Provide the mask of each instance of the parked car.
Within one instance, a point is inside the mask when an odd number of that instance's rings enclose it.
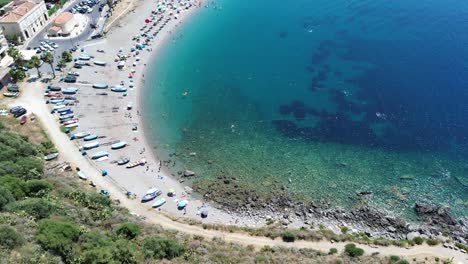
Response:
[[[27,113],[27,110],[26,109],[21,107],[21,108],[17,110],[14,113],[13,111],[13,116],[16,118],[22,116]]]
[[[24,125],[26,123],[27,119],[28,118],[24,115],[25,116],[22,116],[20,121],[20,125]]]

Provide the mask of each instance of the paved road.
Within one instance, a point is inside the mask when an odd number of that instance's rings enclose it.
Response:
[[[100,15],[106,16],[105,15],[108,9],[106,5],[102,12],[103,13],[99,12],[99,5],[106,2],[104,0],[100,0],[93,8],[93,12],[85,15],[89,18],[88,23],[82,33],[76,37],[63,39],[55,39],[50,40],[56,43],[59,47],[55,50],[52,53],[55,59],[55,65],[60,59],[60,57],[63,51],[68,50],[73,47],[82,45],[82,43],[101,30],[105,22],[105,18]],[[39,47],[41,41],[49,39],[47,35],[47,30],[52,26],[49,24],[37,34],[34,38],[30,40],[27,46],[29,48]],[[43,64],[40,69],[43,74],[46,74],[52,71],[51,70],[50,65]],[[69,6],[66,10],[69,10],[73,6],[82,0],[75,0]],[[34,75],[38,72],[34,69],[32,69],[28,72],[32,75]],[[90,24],[94,24],[98,25],[98,29],[92,29]]]

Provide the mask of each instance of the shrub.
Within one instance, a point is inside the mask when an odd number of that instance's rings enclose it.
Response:
[[[256,256],[255,259],[255,263],[267,263],[269,262],[267,257],[260,255],[261,256]]]
[[[160,237],[156,236],[152,236],[154,237],[149,237],[144,240],[143,247],[145,258],[161,259],[165,258],[170,259],[180,256],[185,252],[185,248],[181,245],[175,241]]]
[[[426,242],[429,246],[434,246],[440,243],[439,242],[439,241],[435,239],[427,239]]]
[[[401,260],[396,263],[398,264],[408,264],[410,263],[406,260]]]
[[[420,237],[415,237],[413,240],[415,244],[420,245],[424,242],[424,239]]]
[[[4,225],[0,226],[0,246],[7,249],[12,249],[16,247],[20,246],[24,244],[24,238],[19,234],[12,228],[8,226]]]
[[[397,256],[393,255],[391,256],[390,257],[390,262],[396,262],[401,259]]]
[[[11,192],[7,189],[1,186],[0,187],[0,210],[4,210],[2,209],[8,204],[14,201],[15,201],[15,199]]]
[[[71,251],[71,246],[74,241],[78,240],[80,233],[80,229],[75,224],[71,223],[48,219],[44,219],[39,222],[38,229],[36,236],[36,240],[41,244],[44,249],[54,251],[58,254],[64,258],[68,257]]]
[[[285,242],[294,242],[296,238],[295,234],[288,232],[284,232],[282,235],[282,240]]]
[[[21,201],[13,202],[6,206],[6,210],[12,212],[16,212],[23,211],[32,216],[36,219],[43,219],[49,217],[57,209],[55,205],[48,201],[40,198],[31,198]]]
[[[28,196],[35,197],[41,197],[51,191],[53,187],[51,186],[53,185],[48,182],[43,180],[30,180],[26,182],[25,186],[25,190]]]
[[[0,177],[0,185],[9,190],[16,200],[23,199],[26,195],[25,188],[26,190],[24,181],[16,177],[8,176],[2,176],[4,177]]]
[[[362,256],[364,254],[364,250],[360,248],[356,247],[356,245],[352,243],[345,245],[345,253],[347,254],[351,257],[355,257]]]
[[[344,235],[345,234],[349,231],[349,228],[345,226],[341,227],[341,231]]]
[[[332,255],[338,253],[338,250],[335,248],[330,248],[329,253],[327,254]]]
[[[115,263],[126,263],[130,264],[135,263],[140,263],[138,260],[139,253],[138,253],[136,245],[129,241],[124,239],[120,239],[113,243],[111,252],[112,252],[113,259],[115,260]]]
[[[139,235],[140,233],[140,228],[137,224],[131,223],[124,223],[117,228],[116,233],[120,236],[122,236],[128,239],[133,239]]]

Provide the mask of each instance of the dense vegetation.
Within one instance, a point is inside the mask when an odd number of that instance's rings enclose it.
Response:
[[[191,236],[172,231],[164,230],[158,226],[144,224],[138,217],[130,215],[127,210],[119,207],[108,198],[100,195],[77,180],[74,172],[62,172],[59,166],[45,166],[41,157],[45,154],[54,151],[53,146],[47,139],[37,144],[30,143],[27,136],[20,135],[11,131],[0,123],[0,257],[3,263],[159,263],[163,259],[168,260],[172,263],[388,263],[389,259],[366,256],[359,256],[364,252],[356,247],[347,249],[345,253],[339,253],[336,248],[325,253],[313,250],[270,247],[266,246],[258,250],[251,246],[245,247],[226,242],[219,238],[207,240],[200,236]],[[282,239],[292,242],[297,238],[295,233],[284,233]]]

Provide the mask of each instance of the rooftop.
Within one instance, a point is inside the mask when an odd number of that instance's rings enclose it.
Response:
[[[73,14],[69,12],[64,12],[54,19],[54,24],[57,25],[62,25],[66,23],[72,19],[73,18]]]
[[[4,7],[6,11],[5,13],[0,19],[1,22],[16,22],[18,21],[35,7],[37,5],[34,3],[29,1],[21,2],[14,1]]]

